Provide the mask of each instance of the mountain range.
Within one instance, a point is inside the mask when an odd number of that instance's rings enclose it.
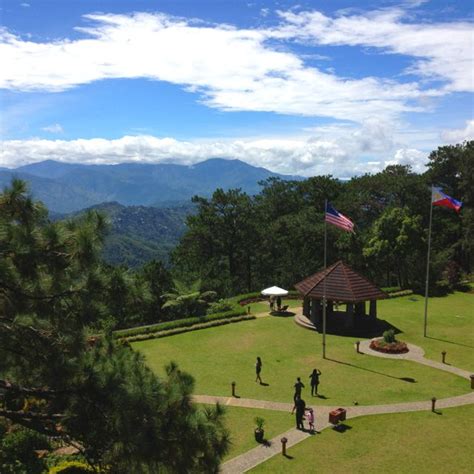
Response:
[[[252,166],[239,160],[210,159],[194,165],[128,163],[113,165],[93,165],[64,163],[51,160],[26,165],[13,169],[0,169],[0,186],[7,186],[13,177],[17,177],[28,182],[34,198],[42,201],[51,211],[61,213],[70,213],[105,202],[115,202],[127,206],[152,206],[159,207],[168,206],[172,203],[183,203],[195,195],[208,196],[218,187],[225,189],[240,188],[249,194],[255,194],[259,192],[258,182],[274,176],[283,179],[302,179],[295,176],[281,175],[259,167]]]

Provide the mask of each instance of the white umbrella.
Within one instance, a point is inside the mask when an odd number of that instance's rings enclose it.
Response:
[[[261,291],[261,294],[267,296],[284,296],[288,295],[288,291],[283,289],[276,286],[272,286]]]

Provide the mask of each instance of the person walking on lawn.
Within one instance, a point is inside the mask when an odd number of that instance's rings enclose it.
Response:
[[[306,409],[307,415],[306,413],[306,418],[309,424],[309,428],[311,432],[314,432],[314,422],[315,418],[313,409],[312,408],[308,408]]]
[[[294,385],[295,392],[294,393],[294,404],[293,409],[291,413],[293,414],[296,407],[296,402],[297,398],[301,398],[301,394],[302,390],[305,386],[301,381],[300,377],[297,377],[297,380],[295,384]]]
[[[262,380],[260,375],[262,367],[262,362],[260,357],[257,357],[255,366],[256,372],[256,382],[258,382],[261,384],[262,384]]]
[[[311,394],[312,396],[316,395],[317,397],[318,393],[319,377],[321,375],[321,371],[315,368],[309,377],[310,378],[311,390]]]

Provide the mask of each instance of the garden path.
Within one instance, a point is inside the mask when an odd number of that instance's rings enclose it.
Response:
[[[242,473],[247,471],[281,452],[281,438],[287,438],[287,449],[311,436],[315,436],[324,429],[332,426],[328,421],[330,411],[339,407],[318,406],[315,412],[315,421],[316,433],[291,429],[256,447],[224,463],[221,467],[222,474],[233,474]],[[370,340],[360,342],[359,351],[372,356],[411,360],[432,367],[449,372],[470,380],[471,373],[448,364],[444,364],[425,358],[422,348],[409,344],[410,351],[406,354],[394,355],[382,354],[369,348]],[[432,400],[400,403],[383,405],[357,406],[345,407],[348,419],[360,416],[430,410],[432,409]],[[256,408],[291,412],[294,404],[232,397],[222,397],[202,395],[197,395],[193,397],[196,402],[212,404],[218,402],[225,405],[249,408]],[[436,400],[436,409],[456,407],[474,403],[474,390],[463,395]]]

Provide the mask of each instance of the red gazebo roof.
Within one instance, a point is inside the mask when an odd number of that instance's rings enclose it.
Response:
[[[381,290],[367,279],[352,269],[341,260],[326,269],[314,274],[294,285],[299,293],[312,298],[319,299],[323,299],[324,283],[326,287],[326,299],[333,301],[337,301],[353,303],[379,299],[387,298],[387,294]]]

